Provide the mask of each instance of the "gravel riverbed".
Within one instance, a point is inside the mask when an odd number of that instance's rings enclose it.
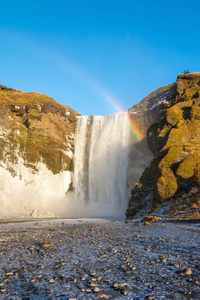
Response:
[[[146,299],[150,300],[157,299],[200,299],[200,224],[154,223],[149,226],[136,222],[127,222],[123,220],[89,219],[65,219],[61,220],[37,221],[13,224],[6,224],[0,223],[0,299],[109,299]]]

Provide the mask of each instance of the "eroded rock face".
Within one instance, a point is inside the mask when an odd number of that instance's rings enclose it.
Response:
[[[158,208],[164,202],[169,201],[180,196],[185,193],[187,194],[192,188],[197,187],[196,191],[199,192],[200,164],[200,73],[193,73],[191,74],[180,74],[177,79],[176,86],[169,106],[165,109],[162,119],[149,127],[147,135],[148,146],[156,157],[148,169],[145,170],[140,180],[140,187],[137,187],[132,190],[132,195],[127,212],[127,217],[135,216],[142,210],[148,213]],[[152,178],[150,186],[149,184],[150,176]]]

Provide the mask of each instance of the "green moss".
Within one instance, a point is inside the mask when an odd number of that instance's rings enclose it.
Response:
[[[178,163],[182,161],[185,157],[187,154],[183,151],[182,147],[183,146],[178,144],[168,148],[168,152],[164,157],[159,164],[159,168],[160,170],[164,167],[170,168],[174,163]]]
[[[193,105],[191,109],[191,119],[193,119],[200,120],[200,107],[198,106]]]
[[[161,200],[166,200],[174,196],[174,195],[177,191],[178,187],[177,181],[174,175],[171,172],[170,176],[163,176],[159,177],[156,184],[157,190],[157,192]]]
[[[194,94],[193,90],[188,88],[189,89],[186,89],[184,93],[184,97],[182,98],[189,100],[187,99],[191,100],[193,98],[193,94]]]
[[[37,119],[38,117],[38,116],[33,114],[30,114],[27,116],[31,119]]]
[[[187,179],[185,178],[190,178],[194,176],[194,171],[196,167],[198,159],[198,158],[195,154],[191,155],[191,156],[184,159],[183,162],[181,162],[176,172],[177,176],[182,176],[180,177]]]
[[[177,106],[173,106],[167,110],[166,117],[167,121],[170,125],[174,126],[180,121],[182,117],[182,113],[181,109]]]

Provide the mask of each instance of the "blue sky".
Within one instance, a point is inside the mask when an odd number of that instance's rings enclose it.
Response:
[[[177,75],[187,69],[191,72],[200,71],[200,24],[199,19],[200,1],[192,0],[188,1],[182,0],[167,1],[147,0],[136,1],[132,0],[73,0],[69,1],[35,0],[9,0],[1,2],[0,35],[0,84],[28,92],[33,91],[47,94],[59,102],[67,105],[84,115],[105,115],[115,112],[119,106],[125,110],[137,103],[154,90],[161,86],[175,82]],[[119,103],[118,107],[111,103],[110,98]]]

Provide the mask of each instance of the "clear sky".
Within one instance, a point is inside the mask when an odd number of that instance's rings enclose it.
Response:
[[[162,86],[176,81],[177,75],[187,69],[191,72],[200,71],[200,0],[170,0],[166,1],[158,0],[30,0],[7,0],[0,2],[0,84],[27,92],[34,91],[47,94],[59,102],[67,105],[84,115],[104,115],[116,112],[119,107],[126,110],[141,100],[152,91]],[[113,99],[118,105],[113,104]]]

